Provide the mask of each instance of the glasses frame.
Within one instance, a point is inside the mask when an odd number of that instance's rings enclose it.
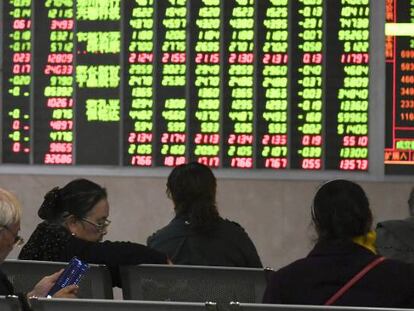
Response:
[[[83,221],[95,227],[98,232],[100,233],[104,233],[108,227],[111,223],[111,221],[107,219],[105,220],[104,224],[98,224],[89,220],[86,218],[81,218],[81,221]]]
[[[24,239],[18,234],[14,234],[10,228],[8,226],[4,225],[2,226],[0,226],[0,228],[5,229],[13,236],[14,240],[14,246],[20,246],[24,244]]]

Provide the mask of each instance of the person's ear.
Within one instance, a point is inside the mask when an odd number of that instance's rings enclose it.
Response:
[[[79,220],[73,215],[69,215],[71,216],[66,217],[65,224],[66,227],[72,235],[76,236],[78,232],[79,228]]]

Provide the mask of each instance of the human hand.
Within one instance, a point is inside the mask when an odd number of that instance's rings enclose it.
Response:
[[[174,265],[170,258],[167,258],[167,264],[170,265]]]
[[[27,295],[29,298],[32,297],[45,297],[56,282],[63,271],[63,269],[62,269],[57,272],[41,279]]]
[[[70,285],[68,286],[63,288],[57,292],[53,295],[53,298],[77,298],[77,296],[79,288],[77,285]]]

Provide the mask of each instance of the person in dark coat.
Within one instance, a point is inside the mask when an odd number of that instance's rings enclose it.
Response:
[[[411,191],[408,201],[409,212],[410,216],[406,219],[390,220],[378,223],[376,229],[377,237],[376,246],[379,253],[386,257],[395,259],[410,263],[414,263],[414,187]]]
[[[114,286],[121,286],[119,270],[119,265],[135,265],[144,263],[163,264],[168,263],[168,259],[164,254],[140,244],[128,242],[115,242],[107,241],[101,242],[106,233],[110,223],[108,219],[109,213],[109,207],[106,190],[94,182],[84,179],[77,179],[69,183],[61,189],[56,187],[47,193],[38,213],[43,222],[39,224],[19,254],[19,259],[49,261],[61,261],[68,262],[74,256],[88,263],[108,265]]]
[[[345,180],[333,180],[322,185],[315,195],[312,208],[312,220],[318,236],[316,244],[307,257],[296,261],[273,273],[271,277],[263,298],[263,303],[318,305],[323,305],[350,280],[365,267],[379,258],[374,249],[375,232],[371,231],[372,216],[368,200],[365,193],[361,187],[355,183]],[[385,259],[370,270],[332,304],[346,306],[384,307],[395,308],[414,308],[414,265],[390,259]]]
[[[216,179],[211,170],[207,166],[193,162],[175,167],[168,178],[167,187],[167,194],[174,204],[175,217],[168,225],[154,233],[147,241],[147,245],[167,254],[175,264],[192,265],[250,267],[263,267],[254,245],[244,229],[237,223],[221,218],[217,210],[216,201]]]
[[[63,270],[57,272],[40,280],[29,293],[15,293],[13,286],[10,282],[5,274],[1,270],[1,265],[15,245],[20,245],[23,241],[18,234],[20,230],[21,210],[20,203],[14,195],[7,191],[0,188],[0,295],[18,295],[25,309],[28,309],[28,305],[26,299],[33,296],[40,297],[45,297],[59,277]],[[77,293],[77,286],[72,285],[62,289],[55,294],[54,297],[75,298]]]

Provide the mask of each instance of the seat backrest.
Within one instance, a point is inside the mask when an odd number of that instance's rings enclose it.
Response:
[[[40,299],[31,299],[32,311],[74,311],[72,310],[81,311],[130,311],[134,310],[157,311],[207,311],[204,303],[187,303],[165,302],[155,302],[133,301],[111,300],[100,300],[78,299]]]
[[[45,276],[49,275],[66,267],[67,263],[24,260],[6,260],[2,265],[2,270],[7,276],[9,280],[13,285],[16,292],[29,292],[39,280]],[[90,265],[90,268],[81,281],[79,287],[79,292],[78,296],[81,298],[108,299],[113,299],[112,283],[110,274],[107,268],[101,265]]]
[[[19,301],[17,297],[13,296],[0,296],[0,310],[3,311],[20,311],[21,309]]]
[[[230,310],[233,311],[401,311],[405,309],[387,308],[359,307],[339,306],[327,306],[319,305],[321,306],[311,305],[298,305],[264,304],[260,304],[238,303],[232,303]]]
[[[121,274],[124,299],[143,300],[174,301],[203,302],[211,301],[221,303],[227,303],[231,301],[246,302],[261,302],[266,285],[265,271],[262,269],[224,267],[200,266],[158,265],[147,265],[127,266],[121,267]]]

